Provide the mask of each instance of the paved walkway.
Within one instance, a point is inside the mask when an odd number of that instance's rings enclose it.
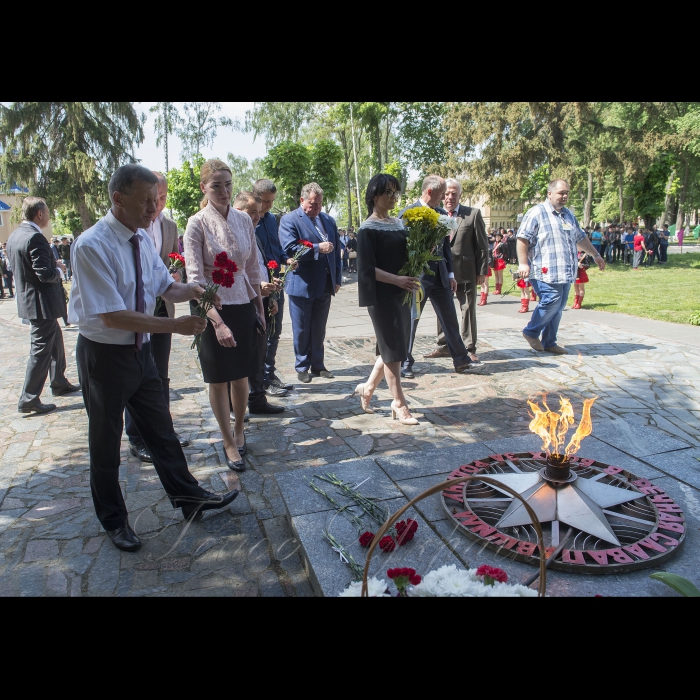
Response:
[[[121,553],[111,546],[95,517],[90,496],[85,413],[80,395],[56,398],[59,410],[44,416],[24,416],[15,412],[28,350],[28,327],[17,320],[14,300],[0,301],[1,362],[0,421],[0,595],[48,596],[157,595],[307,596],[312,594],[274,477],[279,472],[380,453],[389,455],[528,434],[527,398],[541,392],[561,393],[572,399],[578,417],[583,397],[599,396],[593,411],[595,435],[618,435],[619,449],[639,458],[638,444],[653,435],[674,452],[647,450],[642,458],[653,476],[676,482],[685,510],[700,518],[700,393],[700,329],[586,310],[565,312],[560,338],[574,353],[564,357],[535,354],[519,336],[524,321],[515,298],[490,297],[487,307],[479,307],[480,357],[489,365],[483,375],[455,375],[448,360],[418,361],[416,379],[405,383],[411,406],[422,417],[418,428],[397,426],[389,417],[390,396],[384,384],[376,394],[377,414],[365,415],[347,394],[367,376],[374,359],[374,339],[366,310],[358,308],[354,280],[333,300],[327,343],[327,365],[337,377],[297,386],[286,401],[289,411],[280,418],[252,418],[248,428],[249,470],[238,476],[224,467],[221,441],[188,339],[174,336],[171,364],[172,411],[177,431],[191,439],[193,445],[186,451],[192,471],[207,489],[220,492],[239,486],[243,492],[226,513],[209,512],[201,523],[183,527],[180,511],[172,510],[152,467],[128,455],[126,439],[122,443],[121,480],[133,525],[146,544],[137,554]],[[418,359],[432,348],[435,319],[429,304],[419,329],[416,352]],[[278,365],[285,378],[295,380],[289,332],[283,334]],[[70,379],[77,380],[73,354],[77,331],[64,329]],[[698,532],[689,532],[686,546],[697,546]]]

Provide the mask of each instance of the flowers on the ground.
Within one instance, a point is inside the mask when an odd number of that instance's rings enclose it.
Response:
[[[418,528],[418,523],[413,519],[409,518],[405,521],[400,521],[395,524],[395,528],[397,533],[397,544],[402,545],[413,539]]]
[[[387,535],[382,538],[379,543],[380,549],[385,552],[391,552],[396,548],[396,543],[393,538]]]
[[[495,582],[506,583],[508,579],[506,572],[499,568],[486,565],[482,565],[477,569],[476,574],[478,576],[482,576],[485,584],[488,585],[494,585]]]
[[[415,586],[421,583],[421,576],[417,575],[415,569],[406,567],[404,568],[393,568],[387,570],[387,576],[392,579],[398,590],[398,597],[407,597],[407,589],[409,584]]]
[[[365,531],[365,532],[361,534],[358,540],[361,546],[367,548],[371,543],[374,538],[375,534],[369,531]]]
[[[390,593],[388,591],[388,586],[386,581],[371,577],[368,581],[368,597],[390,597]],[[361,597],[362,582],[352,582],[346,589],[339,594],[339,597]]]
[[[213,306],[215,297],[220,286],[227,288],[232,287],[235,281],[234,275],[238,270],[235,261],[229,259],[226,252],[222,251],[216,255],[214,263],[215,267],[212,273],[212,281],[206,285],[204,293],[197,307],[197,314],[202,318],[207,320],[207,313]],[[194,336],[191,349],[197,348],[199,353],[201,346],[201,335],[199,334]]]

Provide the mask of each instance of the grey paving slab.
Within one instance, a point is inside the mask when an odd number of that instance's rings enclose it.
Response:
[[[620,416],[608,421],[598,421],[594,423],[594,436],[598,439],[624,451],[634,456],[641,457],[659,454],[687,448],[691,446],[688,442],[672,437],[665,432],[650,425],[640,425],[625,417]]]
[[[656,467],[663,476],[671,476],[700,490],[700,449],[696,448],[676,451],[663,455],[654,455],[644,459]]]
[[[422,450],[417,453],[410,453],[385,457],[378,454],[375,458],[380,467],[394,480],[401,480],[429,475],[449,473],[460,466],[471,461],[488,456],[488,448],[481,442],[442,448],[437,450],[432,449]]]

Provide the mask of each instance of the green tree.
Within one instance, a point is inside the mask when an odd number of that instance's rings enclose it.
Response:
[[[121,165],[135,161],[133,154],[135,146],[143,141],[143,115],[139,116],[131,102],[16,102],[7,107],[0,104],[0,142],[3,154],[0,158],[0,174],[4,180],[21,183],[30,188],[34,195],[45,197],[52,209],[73,209],[78,212],[83,230],[89,228],[109,207],[107,184],[114,171]]]
[[[54,211],[52,219],[52,230],[54,235],[59,236],[73,236],[82,233],[82,222],[76,211],[72,209],[59,209]]]
[[[200,210],[200,202],[203,196],[200,187],[200,169],[205,160],[201,155],[196,155],[191,166],[190,161],[185,161],[179,169],[171,169],[167,175],[168,187],[167,205],[173,212],[174,219],[180,229],[185,229],[189,218]]]
[[[227,157],[228,164],[232,171],[233,191],[234,196],[239,192],[252,189],[254,182],[264,176],[262,165],[262,159],[258,158],[250,162],[244,157],[229,153]]]
[[[311,169],[307,181],[314,181],[321,186],[324,192],[324,204],[328,212],[335,201],[340,191],[339,170],[343,157],[343,152],[340,146],[328,139],[321,139],[311,150]]]
[[[402,102],[397,104],[400,115],[397,137],[397,147],[403,159],[413,168],[419,171],[420,175],[427,175],[429,171],[437,169],[446,163],[446,146],[443,136],[444,132],[443,121],[447,111],[446,103],[434,102]]]
[[[233,127],[234,123],[229,117],[216,117],[216,113],[221,111],[221,104],[217,102],[184,102],[185,120],[177,132],[183,146],[181,158],[192,160],[204,147],[213,145],[219,127]]]
[[[298,207],[301,189],[307,182],[311,167],[311,154],[309,149],[302,144],[291,141],[283,141],[268,151],[267,156],[262,159],[262,164],[264,175],[275,182],[279,192],[278,199],[281,207],[287,212]]]
[[[316,102],[256,102],[253,109],[246,112],[245,124],[242,130],[246,132],[253,132],[254,139],[260,135],[264,136],[266,144],[277,143],[281,141],[298,141],[303,127],[310,122],[316,113]]]
[[[182,126],[183,122],[174,102],[158,102],[148,110],[157,115],[154,122],[154,127],[157,135],[156,146],[159,147],[163,144],[165,161],[165,170],[167,175],[169,168],[169,136],[177,131],[178,127]]]

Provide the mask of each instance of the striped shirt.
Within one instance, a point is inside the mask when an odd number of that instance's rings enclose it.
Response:
[[[550,284],[561,284],[572,283],[576,280],[578,260],[577,253],[577,242],[585,237],[576,218],[569,209],[563,208],[558,213],[547,199],[546,201],[531,208],[525,215],[516,238],[527,241],[529,245],[528,258],[530,266],[530,278]]]

